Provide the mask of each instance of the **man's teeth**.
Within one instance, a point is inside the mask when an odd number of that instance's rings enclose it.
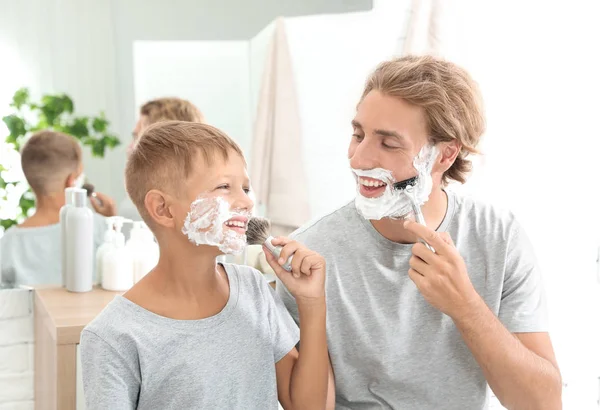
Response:
[[[246,223],[239,221],[227,221],[229,222],[225,222],[225,224],[226,226],[235,227],[245,228],[246,227]]]
[[[379,187],[387,185],[384,182],[376,180],[368,180],[360,178],[359,179],[359,183],[364,186],[371,187]]]

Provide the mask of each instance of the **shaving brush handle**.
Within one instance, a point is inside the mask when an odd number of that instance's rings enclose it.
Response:
[[[280,246],[274,246],[271,241],[274,239],[271,235],[270,237],[268,237],[264,244],[265,246],[277,260],[280,258],[281,250],[284,249]],[[281,265],[286,271],[290,272],[292,271],[292,267],[291,262],[292,264],[293,255],[291,255],[286,262],[282,265]]]

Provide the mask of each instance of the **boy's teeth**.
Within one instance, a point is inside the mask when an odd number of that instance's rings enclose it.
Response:
[[[240,221],[229,221],[225,223],[227,224],[225,225],[229,226],[233,226],[238,227],[245,228],[245,223]]]

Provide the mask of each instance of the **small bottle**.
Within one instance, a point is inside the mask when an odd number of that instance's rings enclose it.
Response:
[[[125,238],[122,232],[123,223],[126,222],[125,218],[119,217],[114,217],[115,235],[113,239],[113,247],[109,248],[104,254],[102,260],[102,288],[111,291],[125,291],[129,289],[133,286],[133,260],[131,255],[125,245]]]
[[[65,205],[60,209],[59,216],[59,221],[61,228],[61,274],[62,286],[65,287],[66,285],[67,253],[68,251],[67,243],[66,218],[68,210],[72,207],[73,201],[73,197],[74,191],[78,188],[69,187],[65,189]]]
[[[125,245],[133,259],[133,270],[134,284],[140,280],[157,265],[159,257],[159,251],[158,244],[154,241],[154,237],[152,233],[142,221],[135,221],[130,234],[130,238]]]
[[[107,226],[106,231],[104,235],[104,241],[101,246],[97,249],[96,254],[96,267],[95,271],[96,277],[96,283],[101,284],[102,282],[102,265],[103,257],[110,249],[114,249],[114,240],[116,233],[114,229],[114,217],[109,217],[105,219]]]
[[[72,207],[66,212],[66,221],[67,253],[66,264],[67,268],[66,273],[66,287],[68,291],[75,292],[84,292],[91,291],[93,286],[93,273],[94,253],[93,230],[94,232],[93,219],[93,212],[86,206],[87,198],[85,189],[76,189],[73,193],[73,202]]]

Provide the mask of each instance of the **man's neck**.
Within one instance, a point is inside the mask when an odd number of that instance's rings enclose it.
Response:
[[[41,196],[36,196],[36,209],[34,214],[23,222],[20,226],[23,227],[40,227],[59,223],[60,208],[65,205],[65,199],[64,194],[60,193]]]
[[[448,198],[446,193],[440,187],[433,190],[427,202],[421,209],[426,222],[426,225],[432,229],[436,229],[441,225],[446,213],[448,205]],[[399,243],[414,243],[418,240],[415,236],[405,230],[403,226],[403,220],[395,220],[387,218],[380,220],[375,220],[371,221],[373,226],[382,236],[391,241]]]

